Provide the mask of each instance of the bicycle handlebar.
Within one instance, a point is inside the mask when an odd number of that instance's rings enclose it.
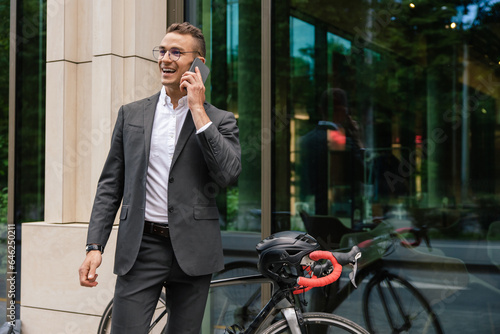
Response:
[[[334,282],[340,277],[343,266],[349,264],[353,265],[353,270],[348,274],[353,285],[357,288],[355,280],[357,269],[357,261],[361,256],[361,252],[358,246],[353,246],[351,250],[347,253],[339,252],[319,251],[315,251],[309,254],[309,257],[312,261],[327,260],[326,264],[319,264],[311,265],[311,272],[314,272],[318,276],[322,275],[325,272],[329,273],[326,276],[318,278],[313,273],[311,278],[303,277],[299,277],[297,280],[297,284],[304,290],[296,292],[299,293],[306,291],[314,287],[320,287],[325,286]]]
[[[328,260],[332,263],[333,269],[331,273],[324,277],[318,278],[312,278],[300,277],[296,280],[298,285],[304,287],[320,287],[328,285],[336,281],[340,277],[342,270],[342,266],[338,262],[331,252],[325,251],[315,251],[309,254],[309,258],[314,261],[318,261],[323,259]]]

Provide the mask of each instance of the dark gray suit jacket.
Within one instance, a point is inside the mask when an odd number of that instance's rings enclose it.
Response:
[[[170,234],[174,251],[179,264],[187,275],[204,275],[223,269],[223,259],[219,221],[219,214],[216,204],[216,196],[221,189],[236,181],[241,171],[241,150],[238,137],[238,128],[233,114],[205,103],[204,107],[212,123],[203,133],[197,133],[189,110],[177,142],[170,170],[168,192],[168,205]],[[117,212],[122,202],[122,207],[118,232],[114,271],[118,275],[124,275],[130,270],[136,259],[139,249],[144,227],[146,188],[146,179],[153,122],[159,93],[148,98],[120,107],[112,138],[110,150],[100,178],[89,224],[87,243],[106,245]]]

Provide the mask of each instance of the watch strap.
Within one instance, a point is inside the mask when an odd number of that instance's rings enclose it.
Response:
[[[90,251],[95,250],[99,250],[102,254],[104,251],[104,247],[102,245],[96,244],[90,244],[86,245],[86,252],[88,253]]]

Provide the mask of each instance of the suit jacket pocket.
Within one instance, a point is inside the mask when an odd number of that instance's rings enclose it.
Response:
[[[135,132],[144,133],[144,128],[142,126],[133,124],[127,124],[125,127],[125,131],[129,130]]]
[[[211,207],[197,205],[199,206],[194,206],[194,218],[199,220],[204,219],[219,219],[219,212],[217,207],[215,206],[209,206]]]

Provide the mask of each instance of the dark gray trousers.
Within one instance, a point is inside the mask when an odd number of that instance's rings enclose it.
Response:
[[[174,255],[170,239],[153,235],[144,234],[137,260],[130,272],[125,275],[117,277],[112,314],[112,333],[119,334],[146,334],[163,286],[166,286],[167,305],[170,309],[168,321],[168,334],[199,334],[208,295],[211,275],[199,276],[194,277],[186,275],[179,266]]]

